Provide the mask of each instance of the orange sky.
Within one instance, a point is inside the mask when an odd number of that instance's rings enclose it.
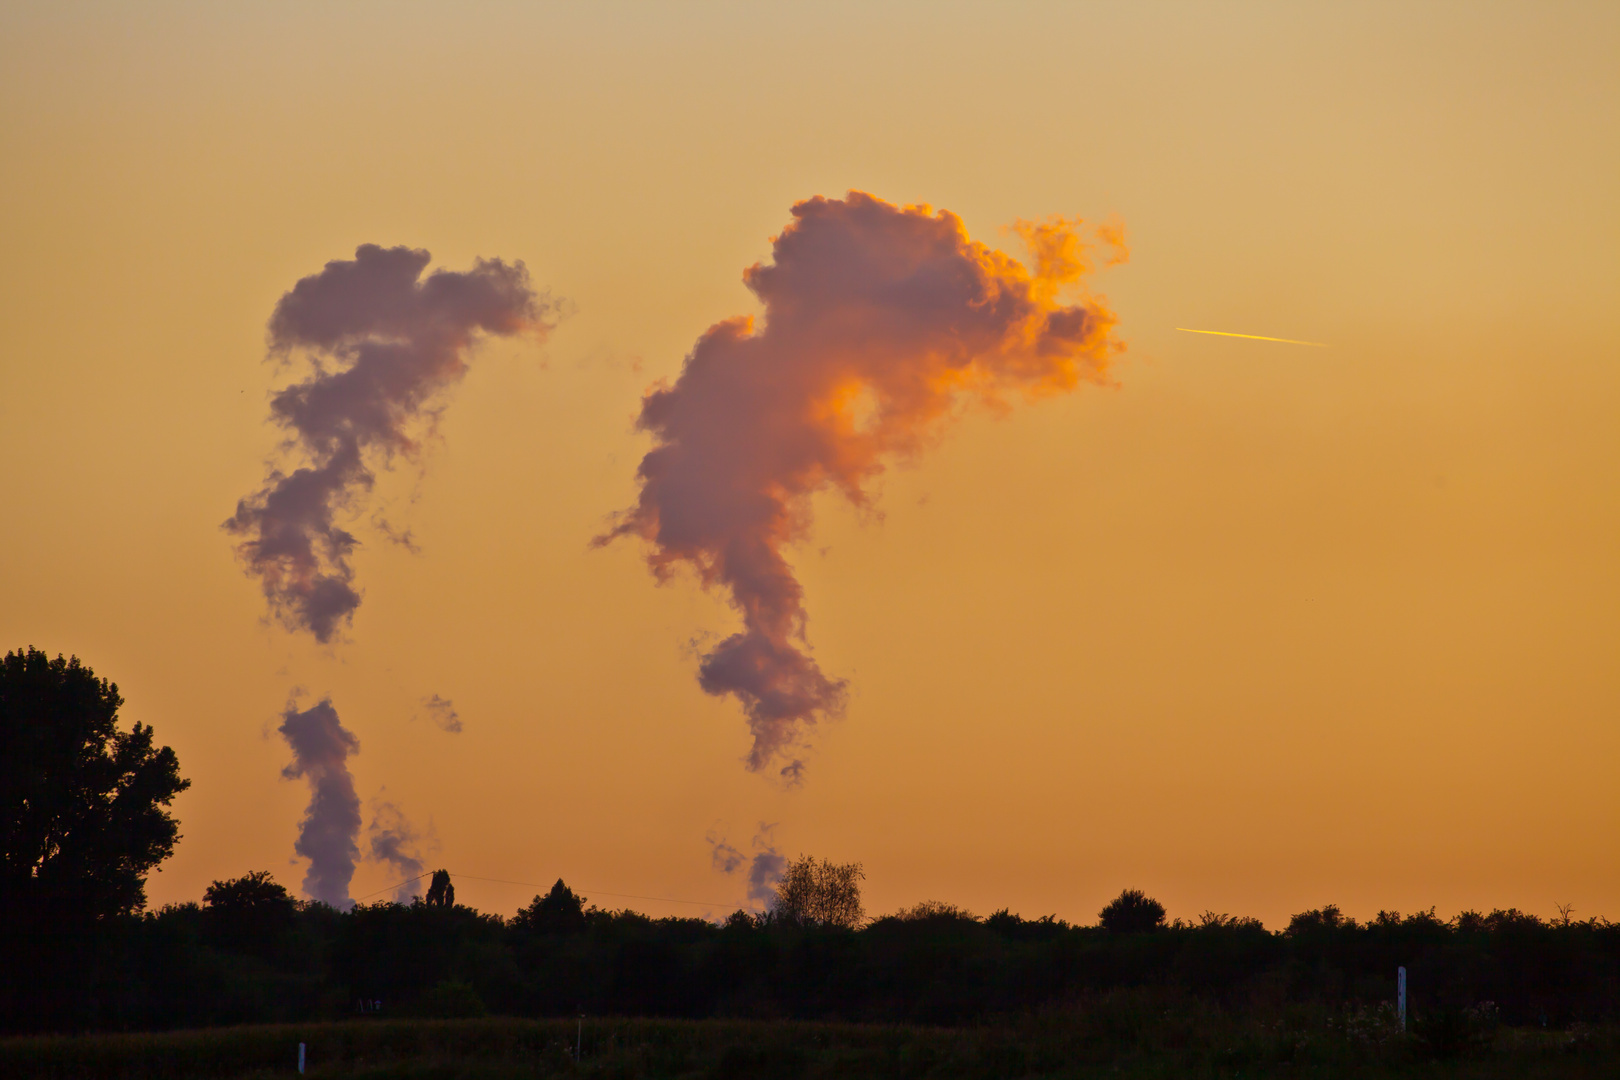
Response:
[[[351,765],[363,800],[388,799],[437,840],[426,862],[468,875],[736,905],[745,885],[712,869],[707,833],[745,849],[763,820],[783,850],[865,862],[870,910],[931,900],[1087,920],[1123,886],[1143,887],[1183,918],[1213,908],[1267,920],[1334,901],[1350,912],[1505,906],[1620,916],[1620,199],[1620,13],[1611,5],[578,5],[59,5],[0,11],[0,645],[76,653],[123,689],[126,719],[153,722],[195,784],[176,804],[185,840],[148,889],[155,903],[197,898],[210,880],[264,867],[296,886],[292,847],[307,789],[279,775],[290,754],[274,729],[295,687],[305,706],[328,694],[363,748]],[[684,578],[657,587],[636,544],[588,545],[636,495],[639,400],[717,320],[761,312],[741,281],[802,198],[851,190],[955,211],[974,238],[1026,258],[1012,224],[1057,213],[1124,222],[1132,259],[1090,279],[1119,319],[1113,380],[996,415],[972,410],[927,453],[881,480],[875,516],[820,495],[812,535],[788,553],[804,591],[815,662],[851,687],[845,719],[818,728],[805,786],[789,791],[742,767],[750,737],[737,705],[696,687],[697,656],[739,626],[725,599]],[[518,259],[568,307],[544,345],[498,339],[474,355],[421,464],[382,475],[374,501],[422,547],[415,556],[357,519],[356,579],[366,594],[346,640],[323,647],[272,622],[220,526],[277,449],[267,398],[289,375],[264,362],[266,321],[283,292],[362,243],[416,245],[457,271],[479,256]],[[457,898],[510,913],[534,890],[466,878]],[[1328,349],[1177,333],[1178,325],[1323,342]],[[465,730],[440,731],[421,702],[452,699]],[[355,895],[390,885],[390,868],[363,863]],[[705,907],[595,898],[667,915]]]

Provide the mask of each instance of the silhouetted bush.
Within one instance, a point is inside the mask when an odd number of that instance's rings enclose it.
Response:
[[[1102,909],[1099,917],[1101,926],[1110,933],[1121,934],[1143,933],[1165,928],[1166,913],[1162,904],[1148,897],[1141,890],[1127,889]]]

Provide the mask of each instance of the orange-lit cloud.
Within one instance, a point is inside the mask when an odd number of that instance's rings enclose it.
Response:
[[[804,764],[794,756],[808,726],[843,709],[847,684],[822,672],[808,650],[803,592],[783,552],[810,529],[810,495],[831,485],[859,507],[870,504],[869,484],[891,461],[917,454],[963,404],[1067,392],[1084,381],[1101,382],[1118,345],[1110,335],[1116,319],[1099,301],[1082,295],[1067,304],[1059,295],[1079,282],[1089,266],[1077,221],[1057,219],[1014,226],[1032,252],[1032,268],[969,237],[957,215],[923,206],[897,206],[857,191],[840,200],[812,198],[792,207],[793,220],[773,242],[772,262],[749,267],[743,279],[765,305],[761,326],[744,316],[716,323],[699,339],[675,384],[656,387],[645,397],[638,425],[657,439],[640,464],[640,499],[598,543],[633,534],[650,542],[649,563],[661,580],[683,564],[694,568],[705,585],[725,587],[744,624],[702,659],[699,684],[710,694],[737,696],[754,736],[747,767],[757,771],[778,760],[782,777],[797,781]],[[1117,231],[1108,241],[1122,251]]]
[[[388,464],[396,453],[414,454],[436,417],[433,400],[464,376],[469,349],[481,334],[508,335],[547,329],[548,302],[533,290],[524,264],[480,259],[468,273],[440,270],[420,279],[431,257],[427,251],[362,245],[353,260],[329,262],[321,272],[304,278],[278,302],[269,327],[272,356],[286,357],[294,348],[309,352],[314,373],[274,395],[271,416],[309,463],[288,474],[272,470],[263,489],[240,501],[224,528],[242,538],[236,550],[252,574],[258,575],[271,608],[290,628],[307,630],[320,642],[330,641],[362,601],[348,559],[359,541],[335,520],[373,485],[375,463]]]
[[[1104,266],[1121,265],[1129,260],[1129,250],[1125,237],[1125,228],[1122,222],[1116,220],[1103,223],[1096,227],[1096,234],[1099,241],[1109,249],[1109,256],[1104,262]]]

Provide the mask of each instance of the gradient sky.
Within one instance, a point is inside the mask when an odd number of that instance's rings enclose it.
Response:
[[[745,850],[763,820],[783,851],[864,861],[873,912],[930,899],[1087,921],[1124,886],[1145,888],[1178,917],[1225,910],[1282,925],[1292,912],[1336,902],[1350,913],[1504,907],[1620,916],[1620,44],[1615,4],[1434,4],[170,4],[5,4],[0,25],[0,646],[76,653],[122,688],[126,719],[152,722],[195,783],[175,804],[185,838],[148,890],[155,903],[197,898],[210,880],[264,868],[296,886],[292,846],[307,795],[274,728],[296,687],[303,707],[328,693],[362,748],[351,764],[363,800],[387,799],[437,839],[425,862],[477,877],[576,885],[601,904],[675,915],[710,908],[610,897],[607,892],[740,904],[746,883],[711,868],[709,833]],[[973,411],[917,462],[887,474],[875,516],[820,496],[813,537],[794,551],[818,664],[851,684],[847,717],[819,731],[806,785],[790,792],[743,768],[749,734],[736,705],[696,687],[696,653],[738,626],[723,598],[686,579],[656,586],[634,542],[590,549],[611,514],[635,502],[639,398],[719,319],[760,310],[741,282],[802,198],[852,189],[956,211],[974,237],[1024,257],[1010,223],[1057,213],[1124,222],[1132,259],[1095,277],[1128,344],[1113,379],[998,416]],[[474,357],[421,464],[383,476],[375,499],[422,548],[412,555],[359,519],[361,606],[346,640],[326,647],[274,624],[220,527],[278,447],[267,396],[288,377],[265,360],[265,324],[284,291],[362,243],[416,245],[458,271],[480,256],[520,259],[569,309],[546,343],[493,340]],[[457,898],[508,914],[536,890],[466,877]],[[1180,333],[1182,326],[1327,342],[1327,349]],[[422,701],[450,698],[465,730],[441,731]],[[365,863],[356,896],[390,885],[391,868]]]

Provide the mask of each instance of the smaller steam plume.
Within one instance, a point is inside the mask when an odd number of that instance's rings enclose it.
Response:
[[[749,869],[747,894],[750,900],[765,908],[777,900],[776,886],[781,881],[787,865],[787,859],[772,847],[754,855]]]
[[[330,698],[325,698],[301,713],[293,703],[286,707],[279,730],[293,752],[294,761],[283,769],[284,778],[308,780],[310,797],[295,845],[295,853],[310,860],[302,888],[309,897],[342,910],[352,906],[349,888],[359,856],[358,837],[361,825],[360,801],[347,765],[347,757],[360,751],[357,736],[343,727]]]
[[[425,872],[419,849],[421,837],[396,804],[378,799],[372,802],[372,820],[368,828],[369,857],[374,861],[391,865],[398,876],[405,879],[395,891],[394,899],[400,903],[406,903],[423,892],[420,878]]]
[[[454,734],[459,733],[463,730],[461,721],[452,701],[437,694],[433,694],[423,699],[422,703],[432,721],[444,731]]]
[[[775,825],[762,822],[751,843],[755,853],[750,859],[724,838],[711,831],[706,838],[712,847],[712,864],[716,870],[729,875],[746,868],[748,900],[762,909],[767,908],[776,901],[776,885],[781,881],[788,861],[774,846],[772,834]]]
[[[306,630],[324,644],[348,624],[361,601],[350,560],[358,538],[337,523],[340,511],[357,511],[375,480],[374,466],[389,467],[396,453],[414,457],[442,413],[441,395],[464,376],[471,347],[483,336],[546,332],[552,303],[534,291],[524,264],[481,259],[467,272],[438,270],[422,278],[432,255],[424,250],[359,246],[352,260],[331,260],[321,272],[304,278],[278,302],[269,325],[270,355],[284,359],[295,349],[308,353],[313,373],[274,394],[270,414],[306,463],[289,474],[274,469],[260,490],[240,501],[224,528],[240,539],[236,550],[250,573],[258,577],[271,608],[290,629]],[[412,549],[410,532],[399,533],[384,524],[383,533]]]

